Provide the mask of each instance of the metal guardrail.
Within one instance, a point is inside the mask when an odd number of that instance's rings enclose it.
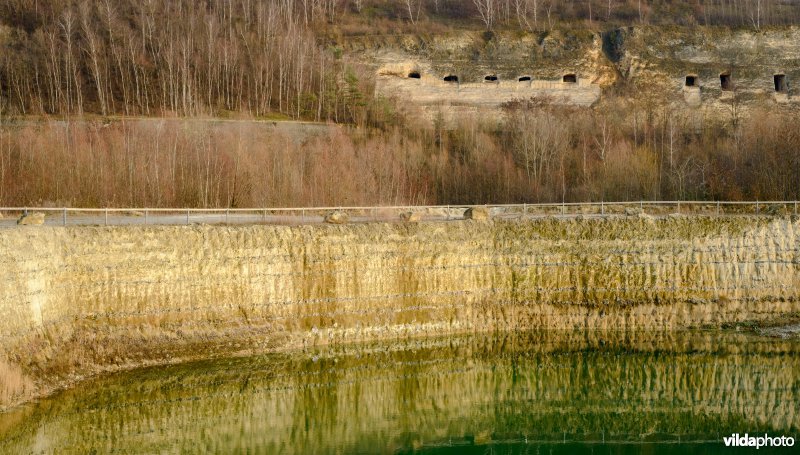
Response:
[[[0,226],[14,225],[21,216],[34,213],[44,213],[44,225],[174,225],[200,223],[251,224],[306,224],[323,222],[325,215],[338,210],[348,214],[351,222],[388,221],[400,220],[403,213],[415,213],[423,220],[437,220],[444,221],[462,219],[467,208],[484,207],[496,218],[516,219],[549,216],[601,216],[646,214],[655,216],[672,214],[703,215],[798,215],[799,201],[627,201],[617,202],[457,205],[413,206],[367,206],[248,208],[104,208],[0,207]]]

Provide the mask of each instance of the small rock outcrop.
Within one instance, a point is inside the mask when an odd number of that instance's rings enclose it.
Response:
[[[421,214],[418,212],[407,211],[409,212],[404,212],[400,214],[400,218],[405,222],[412,223],[419,222],[421,219]]]
[[[23,215],[17,220],[17,225],[43,225],[45,220],[45,214],[37,212],[35,213],[31,213]]]
[[[345,212],[340,210],[336,210],[327,214],[324,218],[324,222],[332,224],[346,224],[349,220],[349,215]]]
[[[629,207],[625,208],[625,215],[630,217],[634,217],[639,216],[643,214],[643,210],[641,208],[635,207]]]
[[[464,213],[464,219],[480,221],[490,220],[490,213],[488,208],[484,207],[473,207],[468,209]]]

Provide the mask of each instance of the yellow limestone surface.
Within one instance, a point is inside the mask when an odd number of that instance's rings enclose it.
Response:
[[[787,218],[710,217],[621,218],[556,220],[283,226],[31,227],[0,230],[0,407],[12,405],[100,372],[200,358],[247,354],[321,344],[477,331],[536,329],[672,329],[770,317],[800,310],[798,221]]]

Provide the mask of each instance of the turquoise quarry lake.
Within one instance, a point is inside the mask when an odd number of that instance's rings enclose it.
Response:
[[[0,453],[251,453],[284,454],[415,453],[431,454],[638,453],[728,453],[742,451],[725,447],[721,438],[736,433],[800,436],[800,341],[714,331],[650,332],[547,332],[489,334],[324,347],[294,352],[209,361],[131,371],[84,382],[72,389],[0,415]],[[758,453],[792,453],[795,448],[761,449]]]

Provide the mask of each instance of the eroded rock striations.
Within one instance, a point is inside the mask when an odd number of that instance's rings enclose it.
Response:
[[[765,318],[800,310],[799,221],[788,218],[627,217],[610,219],[327,225],[302,226],[50,227],[0,230],[0,405],[9,406],[99,372],[198,358],[251,353],[329,343],[463,332],[544,328],[669,329]]]

